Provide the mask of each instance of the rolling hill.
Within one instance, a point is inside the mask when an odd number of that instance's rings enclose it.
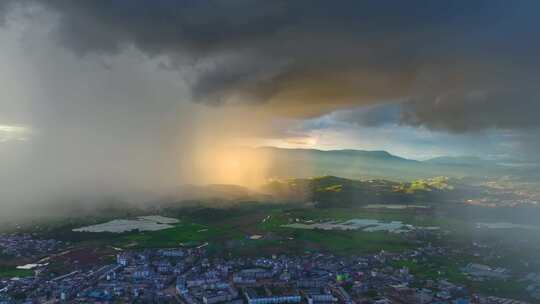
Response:
[[[270,195],[275,198],[284,200],[312,202],[318,207],[322,208],[333,207],[354,207],[371,204],[403,204],[420,203],[427,204],[451,202],[460,202],[464,200],[464,195],[470,196],[481,192],[477,189],[463,184],[458,180],[440,177],[416,180],[409,182],[396,182],[382,179],[370,180],[355,180],[333,176],[324,176],[315,178],[301,179],[274,180],[263,186],[261,191]]]
[[[332,175],[355,179],[387,179],[397,181],[406,181],[416,179],[429,178],[435,176],[447,176],[457,178],[467,177],[480,178],[514,174],[519,175],[525,175],[530,173],[522,168],[510,168],[506,166],[501,166],[494,162],[473,157],[440,157],[424,161],[420,161],[403,158],[384,151],[345,150],[333,150],[327,151],[312,149],[286,149],[270,147],[255,148],[272,161],[269,167],[269,177],[278,178],[305,178],[316,176]]]

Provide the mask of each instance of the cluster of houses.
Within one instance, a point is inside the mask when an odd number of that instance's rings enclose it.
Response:
[[[0,254],[10,256],[16,257],[33,258],[55,252],[63,246],[63,242],[52,239],[46,239],[46,240],[34,238],[29,234],[0,234]]]

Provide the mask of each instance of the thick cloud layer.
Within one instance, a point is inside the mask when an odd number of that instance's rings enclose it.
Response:
[[[525,88],[515,89],[497,89],[484,91],[452,92],[431,98],[415,99],[411,100],[402,116],[402,122],[413,125],[424,125],[435,129],[459,132],[475,131],[490,127],[501,129],[511,129],[516,127],[527,129],[540,127],[540,122],[538,118],[540,113],[540,91]]]
[[[42,6],[57,15],[58,23],[52,34],[58,42],[81,55],[97,53],[115,54],[127,47],[135,47],[150,56],[165,56],[168,60],[161,66],[174,69],[193,71],[188,78],[193,100],[214,105],[226,103],[258,103],[281,116],[313,117],[343,107],[406,99],[403,123],[459,132],[488,128],[523,128],[539,125],[538,120],[530,113],[538,113],[538,76],[540,43],[537,38],[540,31],[536,23],[536,14],[540,5],[535,1],[343,1],[332,3],[325,1],[208,1],[204,0],[188,1],[158,0],[149,5],[147,1],[137,0],[105,1],[28,0],[16,3]]]

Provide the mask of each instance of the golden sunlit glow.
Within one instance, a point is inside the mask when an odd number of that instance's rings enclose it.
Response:
[[[268,175],[269,158],[264,152],[254,149],[248,149],[223,145],[212,145],[200,153],[197,162],[197,170],[203,183],[232,184],[244,185],[250,187],[257,187],[265,181]]]
[[[183,162],[179,171],[184,175],[183,179],[190,183],[203,184],[235,184],[255,188],[264,183],[275,174],[275,170],[271,172],[273,160],[272,153],[264,149],[254,149],[252,148],[267,146],[285,148],[317,148],[320,143],[319,137],[311,134],[288,136],[272,130],[272,116],[259,115],[258,108],[236,106],[217,110],[213,108],[198,108],[198,122],[204,122],[191,129],[193,141],[192,145],[178,147],[179,153],[192,156],[188,158],[182,158]],[[281,169],[286,171],[286,167]]]

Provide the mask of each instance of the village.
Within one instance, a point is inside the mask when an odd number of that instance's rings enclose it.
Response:
[[[65,274],[51,277],[46,263],[35,265],[33,276],[0,280],[0,304],[22,303],[175,303],[198,304],[232,303],[265,304],[292,303],[371,303],[375,304],[398,303],[440,303],[519,304],[528,302],[478,294],[464,286],[445,279],[434,280],[417,277],[406,267],[395,266],[411,261],[421,263],[433,257],[445,257],[452,253],[452,249],[430,245],[400,253],[380,252],[369,255],[344,257],[322,252],[312,252],[296,256],[286,255],[276,255],[256,257],[226,257],[209,256],[205,247],[128,250],[118,250],[112,263],[88,265],[72,263],[73,267]],[[513,276],[508,270],[470,262],[462,268],[463,273],[475,280],[496,279],[503,281]],[[540,279],[539,274],[529,274],[531,293],[537,292]]]

